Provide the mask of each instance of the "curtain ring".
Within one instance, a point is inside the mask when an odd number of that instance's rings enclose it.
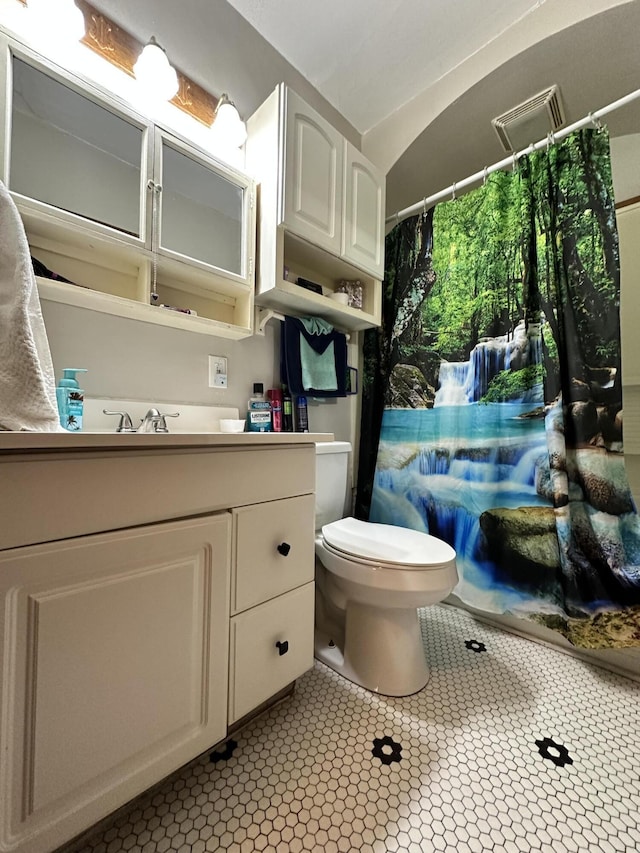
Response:
[[[426,217],[427,211],[427,197],[423,197],[423,217]]]
[[[548,153],[551,147],[551,146],[556,144],[555,135],[554,131],[550,131],[547,135],[547,140],[546,149],[547,153]]]
[[[601,120],[590,112],[589,111],[588,116],[594,127],[597,132],[601,132],[604,130],[604,126]]]
[[[512,165],[512,172],[515,173],[517,172],[517,167],[518,169],[517,162],[517,156],[516,152],[513,152],[512,159],[513,160]]]
[[[488,178],[488,167],[485,166],[483,169],[483,186],[486,186]]]
[[[452,195],[452,201],[456,201],[457,200],[456,193],[456,182],[453,182],[451,187]]]

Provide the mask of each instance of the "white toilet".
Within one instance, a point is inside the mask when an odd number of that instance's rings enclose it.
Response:
[[[316,602],[315,657],[350,680],[374,692],[390,696],[404,696],[417,692],[426,685],[429,675],[424,653],[417,608],[437,603],[452,591],[458,580],[454,549],[444,542],[427,534],[404,528],[343,517],[347,500],[347,481],[350,444],[346,442],[316,443]]]

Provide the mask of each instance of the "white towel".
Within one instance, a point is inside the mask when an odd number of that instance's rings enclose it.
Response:
[[[0,181],[0,429],[58,432],[63,430],[59,423],[55,389],[55,376],[25,230],[17,208],[6,187]]]

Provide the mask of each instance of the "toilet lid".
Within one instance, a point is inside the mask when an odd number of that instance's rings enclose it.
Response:
[[[390,525],[366,522],[353,518],[345,518],[323,526],[322,531],[325,542],[331,546],[357,559],[371,560],[397,566],[415,566],[435,568],[452,562],[456,555],[454,549],[442,540],[428,534],[405,528]]]

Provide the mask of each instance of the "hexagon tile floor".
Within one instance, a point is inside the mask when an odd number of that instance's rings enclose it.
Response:
[[[413,697],[394,699],[372,695],[318,663],[298,684],[295,696],[238,734],[236,750],[214,763],[206,757],[198,759],[129,806],[73,850],[85,853],[147,853],[216,851],[281,853],[355,851],[427,853],[434,851],[513,853],[532,851],[639,851],[640,843],[640,685],[543,646],[476,621],[464,611],[445,606],[428,609],[422,627],[432,672],[428,686]]]

